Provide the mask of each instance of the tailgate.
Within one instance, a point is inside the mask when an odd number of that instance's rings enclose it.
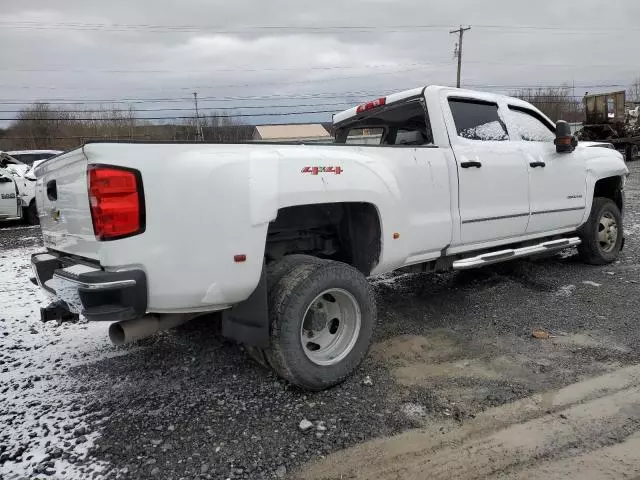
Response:
[[[87,160],[82,149],[78,149],[44,162],[37,167],[36,199],[45,246],[61,252],[97,260],[99,256],[100,243],[95,238],[89,202],[87,183]]]

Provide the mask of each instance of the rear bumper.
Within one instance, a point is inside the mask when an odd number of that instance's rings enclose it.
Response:
[[[33,254],[31,261],[37,284],[58,301],[62,303],[70,312],[82,315],[91,321],[121,321],[140,317],[146,313],[147,305],[147,281],[145,273],[140,270],[128,270],[120,272],[106,272],[97,266],[76,262],[68,257],[62,257],[54,253]]]

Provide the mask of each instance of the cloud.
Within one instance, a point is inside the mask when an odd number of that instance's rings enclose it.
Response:
[[[257,1],[165,0],[113,0],[106,2],[25,0],[21,2],[6,2],[0,15],[0,62],[3,73],[0,83],[0,101],[28,103],[37,99],[171,99],[170,103],[146,104],[152,108],[189,107],[191,92],[198,90],[204,109],[233,105],[273,105],[275,96],[322,96],[304,103],[334,100],[357,103],[366,97],[429,83],[452,84],[455,80],[454,42],[449,26],[469,23],[473,29],[464,36],[463,84],[472,85],[513,85],[573,83],[587,85],[628,83],[640,73],[632,53],[640,35],[636,19],[640,17],[640,2],[569,1],[541,0],[534,2],[498,0],[480,3],[476,0],[461,0],[435,4],[421,0],[328,0],[313,3],[290,0]],[[232,102],[227,98],[266,96],[270,99]],[[519,25],[556,27],[521,29]],[[292,106],[296,99],[281,102]],[[362,92],[359,97],[344,93]],[[329,114],[313,117],[328,119]]]

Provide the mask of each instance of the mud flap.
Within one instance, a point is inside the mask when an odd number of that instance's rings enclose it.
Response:
[[[225,337],[246,345],[264,348],[269,347],[269,338],[270,330],[268,308],[266,266],[263,266],[259,283],[253,292],[246,300],[223,312],[222,323],[222,335]]]

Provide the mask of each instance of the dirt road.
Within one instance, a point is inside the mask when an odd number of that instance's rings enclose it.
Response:
[[[640,367],[632,366],[560,389],[528,397],[516,402],[482,412],[462,426],[455,425],[455,420],[431,424],[422,429],[409,431],[387,439],[375,440],[335,454],[307,469],[299,478],[307,480],[372,479],[380,480],[465,479],[495,478],[506,479],[557,479],[578,478],[587,480],[631,478],[640,474]]]

